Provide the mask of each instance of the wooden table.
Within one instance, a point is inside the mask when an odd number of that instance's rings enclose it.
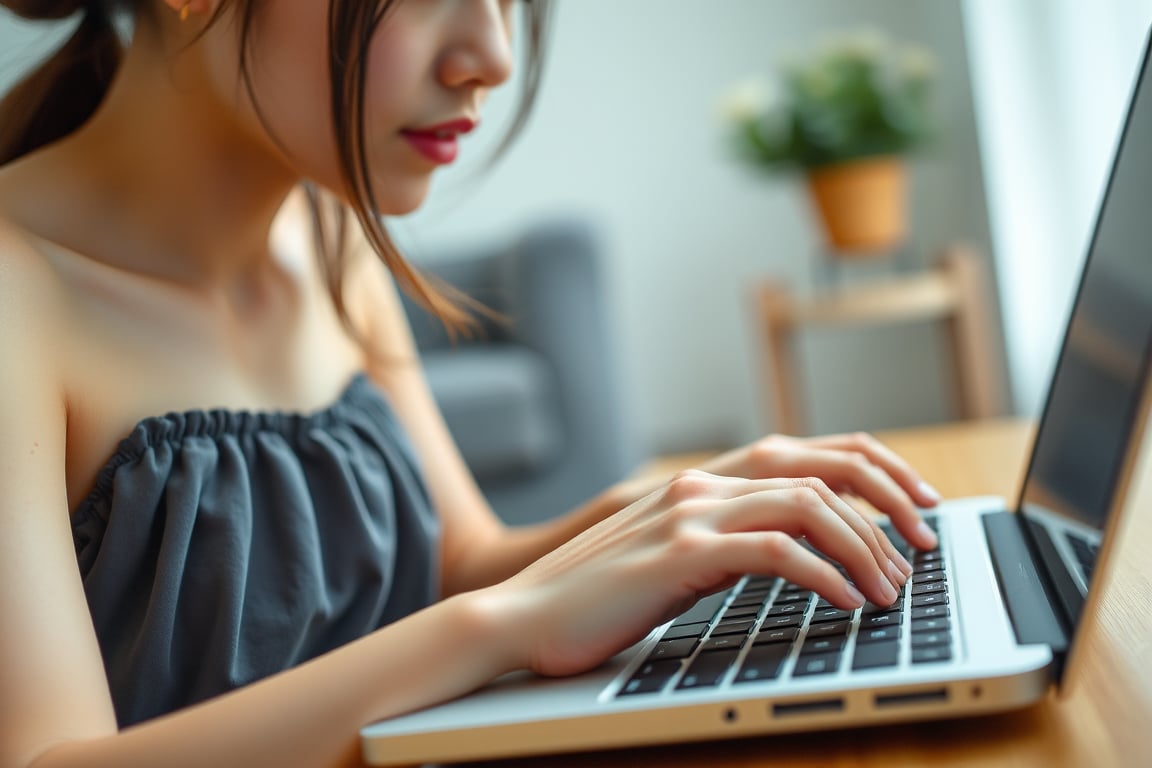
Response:
[[[504,768],[585,768],[643,768],[647,766],[707,766],[711,768],[758,768],[772,766],[1077,766],[1152,766],[1152,515],[1145,513],[1152,501],[1152,466],[1145,462],[1132,494],[1133,504],[1099,616],[1084,633],[1085,651],[1081,664],[1065,681],[1065,698],[1054,693],[1042,703],[1019,712],[969,719],[781,736],[483,763]],[[881,433],[880,438],[907,458],[946,496],[998,494],[1014,499],[1033,432],[1027,422],[993,421]],[[684,460],[673,458],[659,464],[661,470],[684,466]]]

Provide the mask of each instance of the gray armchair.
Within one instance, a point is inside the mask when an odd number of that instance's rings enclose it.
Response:
[[[625,410],[611,355],[614,342],[608,321],[598,245],[589,225],[579,220],[544,221],[505,246],[450,253],[420,260],[421,269],[444,279],[509,318],[508,324],[485,321],[481,337],[450,342],[440,323],[405,298],[405,305],[433,393],[468,465],[496,512],[509,524],[535,523],[566,511],[627,475],[640,458]]]

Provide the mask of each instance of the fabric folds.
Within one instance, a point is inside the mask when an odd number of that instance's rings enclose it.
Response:
[[[438,524],[410,446],[387,401],[364,374],[357,375],[332,407],[313,413],[190,411],[140,421],[99,475],[94,490],[73,515],[73,533],[80,570],[121,726],[126,726],[187,706],[304,662],[431,604],[438,594]]]

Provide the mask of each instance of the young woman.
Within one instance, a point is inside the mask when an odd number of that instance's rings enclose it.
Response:
[[[0,107],[0,713],[0,766],[246,765],[317,766],[358,763],[358,726],[467,692],[513,668],[560,676],[590,669],[695,601],[747,572],[781,575],[815,589],[839,607],[891,601],[911,570],[878,529],[837,494],[852,491],[891,516],[902,535],[921,548],[935,545],[915,510],[937,499],[911,468],[867,435],[804,440],[773,436],[660,484],[623,484],[548,524],[508,530],[494,517],[462,464],[425,385],[394,287],[398,283],[453,325],[464,311],[412,271],[390,246],[376,214],[398,216],[421,205],[435,169],[456,157],[459,136],[476,127],[486,95],[510,76],[515,4],[508,0],[0,0],[29,19],[82,15],[73,41]],[[309,191],[315,233],[308,256],[269,244],[276,215],[301,184]],[[527,3],[518,41],[536,50],[545,3]],[[801,535],[847,568],[851,582],[793,540]],[[359,226],[342,227],[344,209],[354,210]]]

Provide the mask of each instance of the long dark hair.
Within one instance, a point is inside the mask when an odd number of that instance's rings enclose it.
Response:
[[[0,4],[29,19],[61,19],[82,11],[82,18],[73,34],[58,51],[13,88],[0,103],[0,166],[72,133],[94,113],[107,92],[122,58],[122,43],[114,23],[117,13],[137,11],[141,0],[0,0]],[[328,20],[330,111],[342,177],[351,203],[351,211],[378,254],[406,294],[442,320],[452,333],[470,329],[475,303],[446,284],[433,283],[407,262],[394,245],[379,216],[367,158],[364,108],[368,51],[374,32],[392,7],[403,0],[331,0]],[[355,334],[347,313],[342,292],[347,256],[348,207],[312,184],[306,183],[316,248],[331,299],[346,327]],[[550,0],[525,0],[524,65],[520,106],[498,151],[505,149],[526,121],[539,86]],[[249,67],[254,41],[254,18],[262,0],[232,0],[219,6],[210,22],[214,22],[233,4],[239,19],[240,73],[259,113],[259,100],[253,90]]]

